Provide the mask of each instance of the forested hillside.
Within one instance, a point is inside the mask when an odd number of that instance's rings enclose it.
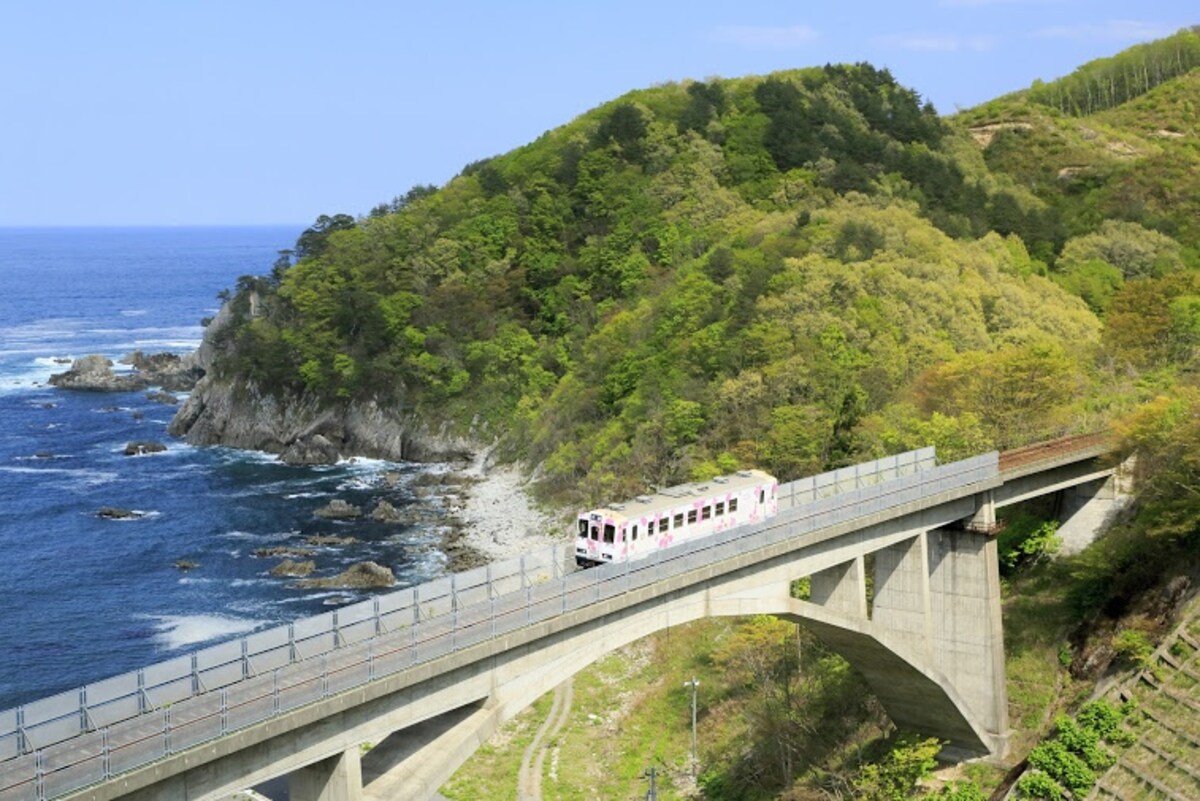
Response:
[[[1009,521],[1002,552],[1014,762],[1047,738],[1021,797],[1060,798],[1086,784],[1056,770],[1110,758],[1085,725],[1096,710],[1065,718],[1099,678],[1144,659],[1181,595],[1167,580],[1200,581],[1200,113],[1200,35],[1192,28],[945,119],[884,71],[863,63],[670,85],[628,93],[512,152],[470,164],[443,188],[417,187],[363,216],[323,215],[268,276],[243,278],[214,337],[217,359],[198,392],[274,396],[273,410],[374,408],[481,445],[534,468],[541,490],[562,505],[635,494],[648,487],[758,465],[786,479],[877,455],[932,444],[944,460],[1066,433],[1112,429],[1122,456],[1137,452],[1138,503],[1115,531],[1079,557],[1040,563],[1057,524],[1028,513]],[[693,628],[642,676],[643,657],[613,667],[635,680],[624,736],[606,738],[605,776],[561,774],[562,798],[593,786],[615,795],[641,792],[646,753],[685,764],[687,720],[679,716],[681,680],[700,675],[708,691],[700,788],[706,798],[983,798],[1004,773],[981,766],[937,792],[915,786],[933,765],[937,742],[899,738],[844,662],[792,627],[765,619]],[[514,755],[483,753],[484,768],[465,771],[446,793],[480,798],[476,782],[515,787],[504,761],[520,763],[521,740]],[[581,718],[579,741],[594,747],[595,713]],[[336,419],[316,433],[342,443]],[[1083,756],[1063,744],[1082,729]]]
[[[223,329],[214,380],[338,408],[370,400],[538,465],[544,490],[599,498],[756,464],[786,479],[887,451],[931,443],[947,458],[1096,426],[1139,395],[1115,357],[1137,364],[1190,358],[1196,333],[1197,193],[1196,71],[1166,78],[1134,99],[1090,116],[1069,116],[1045,102],[1057,85],[1041,85],[947,121],[884,70],[860,64],[804,69],[758,77],[673,84],[629,93],[510,153],[472,163],[443,188],[419,187],[357,219],[344,214],[321,218],[267,277],[241,279],[235,325]],[[1167,42],[1184,54],[1194,54],[1197,34],[1185,31]],[[1149,299],[1166,307],[1146,319]]]

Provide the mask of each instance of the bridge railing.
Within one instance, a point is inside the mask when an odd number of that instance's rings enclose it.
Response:
[[[672,547],[633,562],[603,565],[588,571],[571,571],[565,562],[570,552],[555,548],[458,574],[208,648],[3,713],[13,730],[0,735],[0,801],[45,801],[326,697],[515,630],[731,556],[996,477],[997,457],[995,453],[934,468],[922,457],[886,462],[880,471],[855,474],[856,489],[845,489],[850,478],[843,474],[840,492],[821,495],[818,489],[840,484],[806,479],[783,486],[780,514],[763,524],[734,529]]]

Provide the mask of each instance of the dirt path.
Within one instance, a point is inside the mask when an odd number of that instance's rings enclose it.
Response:
[[[549,746],[569,717],[573,699],[573,679],[568,679],[555,688],[551,710],[532,740],[525,750],[518,777],[517,801],[542,801],[542,779],[544,763]]]

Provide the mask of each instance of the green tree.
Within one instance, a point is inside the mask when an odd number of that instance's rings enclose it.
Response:
[[[917,784],[921,779],[928,777],[936,766],[936,756],[942,746],[936,738],[918,739],[911,736],[901,736],[893,746],[887,757],[881,762],[866,765],[854,783],[858,798],[868,801],[907,801],[915,796]]]

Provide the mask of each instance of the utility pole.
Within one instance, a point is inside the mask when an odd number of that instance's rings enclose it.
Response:
[[[652,766],[646,770],[644,775],[650,779],[650,787],[645,797],[645,801],[657,801],[656,778],[656,768]]]
[[[696,778],[698,766],[697,755],[697,689],[700,683],[695,677],[692,680],[684,683],[684,687],[691,687],[692,693],[691,703],[692,723],[691,762],[691,770],[693,778]]]

